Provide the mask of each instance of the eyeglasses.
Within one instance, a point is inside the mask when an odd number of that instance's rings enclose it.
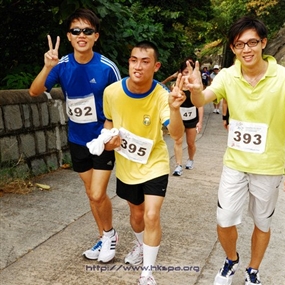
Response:
[[[81,29],[79,28],[72,28],[74,29],[70,29],[69,32],[73,35],[80,35],[81,33],[82,31],[84,35],[91,35],[96,32],[94,29],[88,28]]]
[[[246,43],[241,41],[236,42],[233,46],[237,49],[243,49],[245,46],[246,45],[249,47],[253,47],[257,46],[258,43],[262,41],[262,40],[253,39],[249,39]]]

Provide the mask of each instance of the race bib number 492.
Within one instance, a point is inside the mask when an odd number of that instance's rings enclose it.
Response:
[[[263,153],[265,149],[266,144],[268,125],[261,123],[249,123],[230,119],[229,127],[228,142],[228,147],[242,151],[256,153]]]
[[[80,124],[86,123],[97,122],[97,114],[95,104],[95,98],[93,94],[92,93],[87,96],[88,97],[73,99],[67,97],[69,96],[66,96],[66,111],[68,116],[70,120],[76,123],[82,123]]]

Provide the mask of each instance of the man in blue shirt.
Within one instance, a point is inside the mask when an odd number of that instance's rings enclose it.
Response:
[[[78,172],[80,177],[83,181],[93,215],[98,227],[100,237],[93,247],[83,253],[87,259],[98,259],[98,261],[107,262],[114,258],[118,236],[112,225],[112,207],[111,202],[106,192],[107,186],[115,160],[113,151],[105,151],[100,155],[92,155],[87,147],[86,143],[99,136],[104,125],[105,119],[103,112],[103,90],[110,84],[121,79],[119,71],[114,63],[102,55],[93,51],[93,47],[99,37],[100,21],[94,13],[87,9],[77,9],[67,20],[67,37],[75,51],[58,59],[58,51],[61,40],[58,36],[54,48],[49,34],[48,37],[49,50],[44,54],[44,67],[34,80],[29,91],[31,96],[38,96],[46,90],[50,91],[55,84],[60,84],[66,101],[66,110],[68,117],[68,138],[72,162],[74,171]]]

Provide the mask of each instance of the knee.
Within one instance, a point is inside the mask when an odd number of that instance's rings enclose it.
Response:
[[[105,200],[107,196],[105,192],[101,191],[89,191],[89,193],[87,193],[88,197],[91,203],[92,202],[98,204],[100,204]]]
[[[143,221],[144,217],[144,210],[142,209],[137,209],[132,211],[131,212],[130,217],[132,221],[136,223],[136,224],[140,224]]]
[[[175,140],[175,144],[179,146],[182,145],[183,141],[183,137],[180,138]]]
[[[156,226],[159,221],[160,217],[159,213],[153,210],[150,210],[145,212],[144,217],[145,225],[151,227]]]

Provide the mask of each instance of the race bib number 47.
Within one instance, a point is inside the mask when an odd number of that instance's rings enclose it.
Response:
[[[267,133],[268,127],[266,124],[258,123],[249,123],[230,119],[229,127],[228,142],[228,147],[242,151],[256,153],[263,153],[265,149],[266,143]]]

